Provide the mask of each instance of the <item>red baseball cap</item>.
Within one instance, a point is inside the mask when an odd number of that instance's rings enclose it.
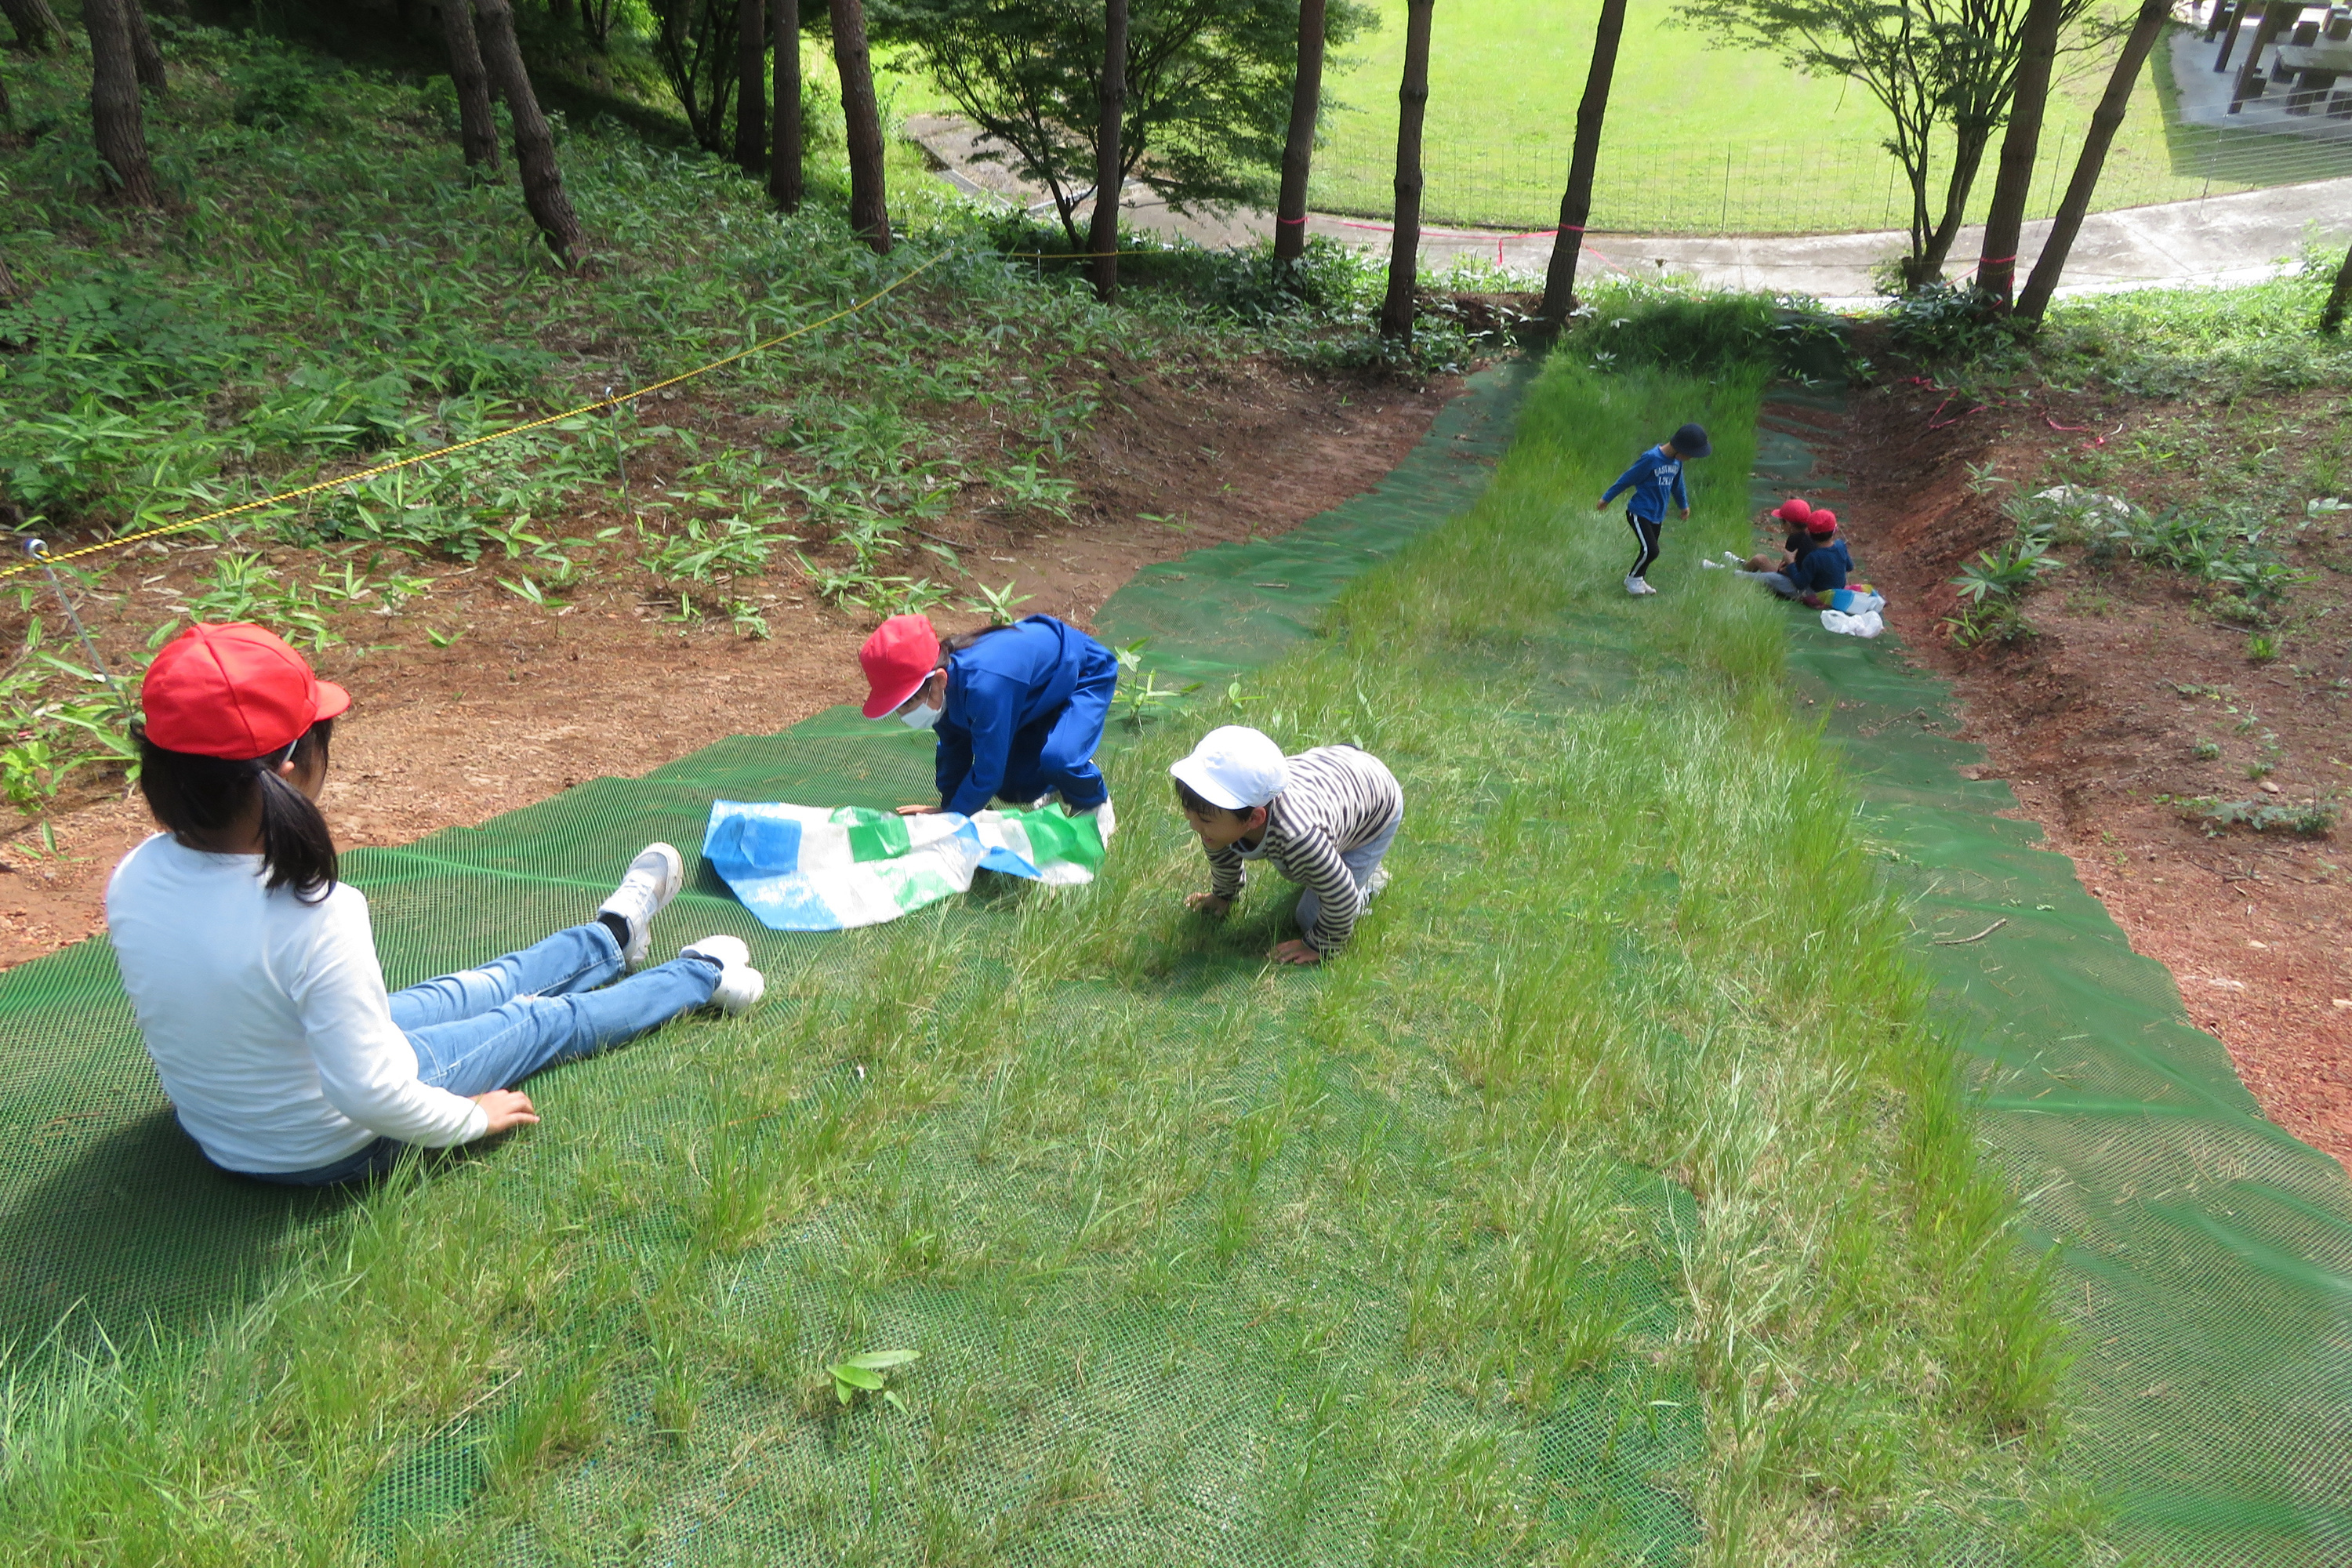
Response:
[[[928,617],[916,614],[902,614],[887,618],[860,647],[859,661],[872,689],[861,710],[867,719],[882,719],[908,701],[939,665],[940,639]]]
[[[1799,498],[1790,498],[1774,510],[1773,515],[1786,521],[1803,524],[1814,512],[1810,503]]]
[[[275,634],[251,624],[197,624],[163,647],[152,661],[142,685],[146,736],[157,745],[171,751],[236,761],[260,759],[284,750],[317,721],[340,716],[352,705],[348,692],[336,684],[319,680],[302,657]]]
[[[1809,533],[1826,535],[1836,531],[1837,520],[1833,512],[1824,510],[1818,510],[1811,512],[1806,525]]]

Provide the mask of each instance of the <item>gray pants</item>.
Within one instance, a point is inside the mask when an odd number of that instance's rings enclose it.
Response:
[[[1382,829],[1359,847],[1341,851],[1341,858],[1353,877],[1359,895],[1358,915],[1387,879],[1380,866],[1402,823],[1402,812]],[[1320,911],[1317,896],[1311,889],[1303,893],[1295,911],[1295,920],[1302,934],[1311,935]]]
[[[1761,582],[1778,595],[1784,598],[1799,597],[1799,591],[1784,574],[1777,571],[1763,573],[1739,571],[1733,574],[1742,579]]]

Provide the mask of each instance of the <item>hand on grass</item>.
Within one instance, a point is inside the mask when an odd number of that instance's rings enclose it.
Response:
[[[540,1120],[528,1096],[520,1090],[492,1090],[471,1098],[487,1112],[488,1121],[484,1136],[497,1135],[520,1125],[534,1124]]]
[[[1231,910],[1232,900],[1212,893],[1196,893],[1186,898],[1186,905],[1189,910],[1213,916],[1223,916]]]
[[[1279,943],[1268,956],[1275,963],[1302,965],[1312,965],[1320,963],[1321,953],[1304,940],[1292,939]]]
[[[917,804],[902,805],[895,809],[895,814],[903,816],[938,814],[943,811],[943,807],[930,805]]]

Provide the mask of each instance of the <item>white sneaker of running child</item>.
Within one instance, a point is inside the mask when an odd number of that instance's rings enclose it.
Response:
[[[1639,577],[1628,576],[1624,583],[1625,590],[1630,595],[1638,596],[1653,595],[1658,592],[1643,579]]]
[[[599,908],[598,914],[613,913],[621,916],[629,932],[622,945],[625,966],[632,973],[642,965],[648,954],[651,920],[671,902],[683,887],[684,863],[680,851],[665,842],[656,842],[640,850],[631,862],[623,881]]]
[[[749,964],[749,949],[740,938],[720,933],[704,938],[679,950],[681,958],[695,958],[716,962],[720,967],[720,976],[709,1002],[728,1016],[739,1016],[757,1004],[764,995],[765,977]]]

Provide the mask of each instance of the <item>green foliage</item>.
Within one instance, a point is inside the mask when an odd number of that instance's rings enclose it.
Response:
[[[2283,831],[2304,837],[2325,837],[2342,817],[2342,805],[2331,800],[2295,803],[2265,799],[2224,801],[2213,796],[2174,799],[2171,803],[2182,816],[2205,824],[2209,836],[2215,836],[2230,826],[2243,826],[2258,833]]]
[[[2046,542],[2028,538],[2014,539],[1991,551],[1979,552],[1953,581],[1962,597],[1978,605],[1991,601],[2013,601],[2021,597],[2050,573],[2062,569],[2063,563],[2048,557]]]
[[[2313,329],[2340,255],[2313,250],[2297,272],[2265,282],[2225,289],[2139,289],[2095,300],[2055,303],[2033,345],[2041,374],[2057,384],[2103,384],[2142,397],[2216,400],[2352,384],[2352,338],[2317,334]]]
[[[1238,7],[1211,0],[1131,0],[1119,163],[1123,177],[1139,177],[1175,207],[1265,198],[1281,156],[1297,58],[1297,0]],[[1020,172],[1049,190],[1071,247],[1081,241],[1072,213],[1095,183],[1105,24],[1103,7],[1090,0],[1036,0],[1015,5],[991,0],[875,0],[869,8],[877,42],[901,46],[965,115],[1009,151]],[[1324,16],[1327,43],[1340,46],[1378,17],[1358,0],[1330,0]]]
[[[898,1409],[906,1407],[898,1392],[888,1387],[885,1373],[920,1359],[919,1351],[898,1350],[863,1352],[825,1367],[838,1404],[847,1407],[862,1394],[879,1394],[883,1401]]]
[[[1758,371],[1801,381],[1842,380],[1853,371],[1843,322],[1807,299],[1697,289],[1675,284],[1601,279],[1580,288],[1580,308],[1559,346],[1600,370],[1647,368],[1700,376]]]

